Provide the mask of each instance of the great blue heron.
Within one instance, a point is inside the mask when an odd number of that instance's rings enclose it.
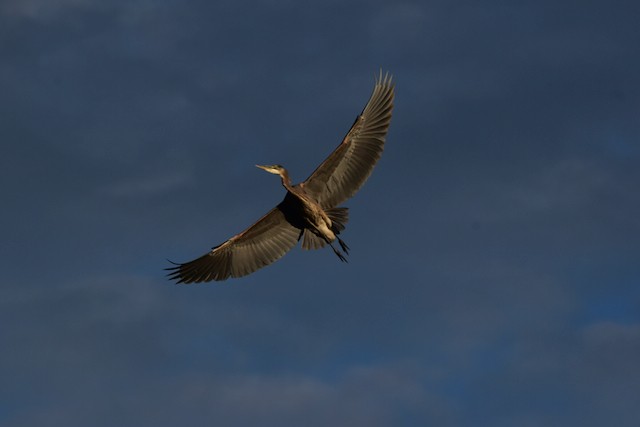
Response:
[[[292,186],[288,171],[280,165],[256,166],[270,173],[279,175],[287,192],[283,201],[250,227],[219,245],[206,254],[192,261],[170,267],[168,277],[178,283],[192,283],[225,280],[230,277],[242,277],[276,261],[288,252],[302,237],[302,248],[306,250],[323,248],[327,243],[342,262],[350,249],[338,235],[343,231],[348,220],[348,207],[336,207],[355,194],[368,178],[381,155],[392,114],[394,95],[394,85],[388,73],[383,77],[381,72],[375,83],[373,92],[368,102],[341,143],[317,169],[302,183]],[[334,246],[336,239],[344,253]]]

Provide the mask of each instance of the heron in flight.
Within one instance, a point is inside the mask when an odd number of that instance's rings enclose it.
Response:
[[[341,261],[346,262],[349,248],[339,236],[348,221],[348,207],[337,207],[355,194],[368,178],[381,155],[392,114],[394,95],[394,86],[391,76],[380,73],[369,101],[340,144],[316,170],[303,182],[293,185],[286,169],[280,165],[256,166],[272,174],[279,175],[287,192],[283,201],[246,230],[232,237],[197,259],[170,267],[168,277],[178,283],[193,283],[223,280],[245,276],[281,258],[302,239],[302,248],[306,250],[319,249],[328,244]]]

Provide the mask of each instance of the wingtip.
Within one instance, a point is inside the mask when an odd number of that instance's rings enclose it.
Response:
[[[378,76],[374,76],[375,83],[376,87],[393,87],[396,85],[393,81],[393,75],[389,73],[389,71],[384,72],[384,75],[383,72],[382,66],[379,70]]]
[[[182,284],[187,284],[184,277],[182,277],[181,270],[184,264],[174,262],[168,259],[166,260],[174,266],[162,269],[169,272],[166,275],[167,279],[174,282],[175,285]]]

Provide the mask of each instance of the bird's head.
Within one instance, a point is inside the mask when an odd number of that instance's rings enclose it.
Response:
[[[284,167],[280,165],[257,165],[255,166],[266,171],[270,173],[282,176],[287,173]]]

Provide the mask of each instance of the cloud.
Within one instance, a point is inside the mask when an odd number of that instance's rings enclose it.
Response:
[[[638,89],[637,23],[630,9],[585,4],[578,12],[560,3],[446,3],[318,2],[302,9],[287,1],[247,6],[236,2],[114,2],[25,0],[1,3],[5,43],[0,64],[2,162],[3,283],[0,289],[0,423],[4,425],[412,425],[464,426],[637,424],[638,367],[637,264],[640,197],[637,189]],[[353,250],[349,264],[339,263],[330,251],[292,251],[285,259],[246,278],[202,286],[175,286],[164,278],[165,258],[195,256],[237,232],[279,201],[283,193],[276,180],[262,180],[251,164],[282,162],[303,178],[333,149],[364,101],[380,65],[394,74],[398,91],[392,126],[383,158],[365,188],[348,204],[352,215],[344,237]]]
[[[149,382],[125,388],[123,383],[113,389],[113,381],[100,391],[94,388],[84,389],[84,393],[72,392],[61,397],[55,406],[22,414],[10,421],[10,426],[66,423],[73,425],[88,423],[98,426],[107,426],[117,422],[121,425],[134,425],[142,423],[152,423],[159,426],[169,426],[181,421],[191,423],[222,423],[229,426],[260,425],[266,426],[295,425],[324,426],[328,425],[371,426],[397,425],[409,416],[427,422],[433,422],[443,426],[452,425],[453,415],[441,399],[425,391],[415,378],[391,367],[377,366],[353,369],[331,383],[304,376],[229,375],[213,376],[208,374],[171,376],[161,383]],[[112,410],[119,407],[117,413]]]
[[[625,324],[608,321],[603,321],[586,325],[575,333],[567,329],[557,329],[554,333],[544,336],[533,336],[523,337],[518,340],[515,352],[508,362],[508,367],[497,381],[493,378],[487,380],[498,384],[498,388],[507,387],[496,393],[514,396],[511,400],[504,402],[514,408],[521,407],[521,413],[507,418],[513,421],[529,421],[523,425],[534,425],[543,421],[547,425],[564,425],[568,422],[588,426],[599,426],[610,422],[622,426],[634,426],[640,413],[635,403],[640,379],[635,361],[640,355],[640,323]],[[539,403],[549,407],[547,411],[526,414],[526,402],[537,397],[544,400]],[[544,397],[546,391],[549,397]]]

